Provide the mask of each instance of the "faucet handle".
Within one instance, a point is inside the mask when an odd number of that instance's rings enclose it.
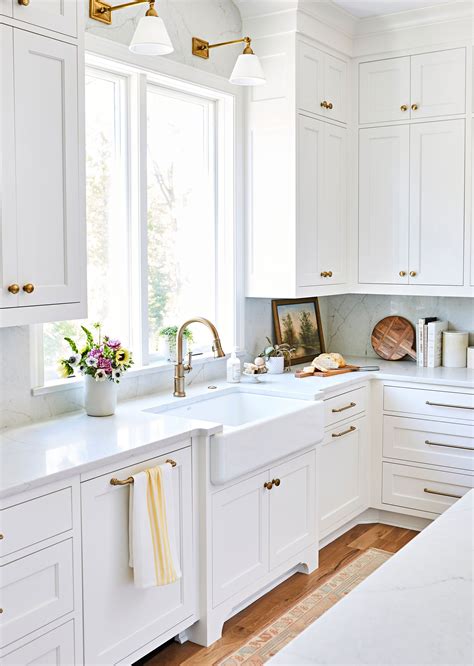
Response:
[[[193,355],[191,351],[188,351],[187,354],[187,362],[188,363],[184,364],[184,371],[188,373],[192,370],[192,363],[191,365],[192,355]]]

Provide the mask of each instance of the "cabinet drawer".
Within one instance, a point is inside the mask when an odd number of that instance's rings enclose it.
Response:
[[[72,538],[5,565],[0,570],[0,598],[3,611],[0,615],[0,639],[2,646],[9,644],[73,610],[73,585]]]
[[[325,415],[325,427],[328,427],[338,422],[352,417],[365,411],[367,407],[367,387],[364,386],[335,397],[330,398],[324,401]]]
[[[422,389],[413,389],[401,387],[384,386],[384,409],[389,411],[440,417],[455,418],[463,420],[474,420],[474,394]]]
[[[24,666],[28,665],[45,666],[72,666],[76,663],[74,649],[74,622],[70,621],[30,642],[22,647],[6,655],[3,662],[9,666]]]
[[[11,553],[72,529],[72,492],[70,487],[10,507],[0,511],[0,533],[2,537],[0,541],[0,557]]]
[[[474,426],[400,417],[384,416],[383,439],[383,456],[415,462],[425,463],[474,471]]]
[[[466,474],[460,474],[395,464],[383,462],[383,481],[382,500],[385,504],[433,513],[440,514],[448,508],[458,499],[474,487],[474,477]]]

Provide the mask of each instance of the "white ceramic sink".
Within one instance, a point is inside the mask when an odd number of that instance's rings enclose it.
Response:
[[[275,395],[246,391],[240,388],[235,388],[212,394],[183,399],[177,404],[172,403],[147,410],[172,416],[210,422],[223,425],[223,432],[210,436],[211,480],[213,484],[222,484],[240,476],[268,465],[277,460],[320,441],[323,436],[323,406],[321,401],[297,399],[288,395]]]

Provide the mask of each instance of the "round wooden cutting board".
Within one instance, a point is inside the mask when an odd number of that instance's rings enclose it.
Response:
[[[372,332],[371,341],[374,351],[382,358],[386,360],[400,360],[408,355],[412,358],[416,360],[415,341],[416,337],[415,330],[411,322],[404,318],[399,316],[388,316],[377,323]]]

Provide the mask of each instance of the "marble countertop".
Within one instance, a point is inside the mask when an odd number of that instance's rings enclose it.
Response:
[[[92,418],[80,412],[22,427],[6,430],[0,436],[0,498],[74,474],[82,473],[104,464],[124,460],[133,455],[155,451],[198,434],[209,435],[222,430],[219,424],[174,417],[166,413],[154,414],[143,410],[170,403],[177,404],[177,399],[172,397],[171,390],[120,403],[115,416],[103,418]],[[379,372],[358,372],[326,378],[313,378],[297,379],[290,372],[279,375],[264,375],[260,384],[251,383],[247,380],[240,385],[250,391],[285,395],[306,400],[323,399],[325,395],[370,379],[417,381],[445,386],[472,388],[474,381],[474,370],[438,368],[434,369],[418,368],[414,362],[388,362],[366,359],[347,359],[357,365],[377,364],[381,367]],[[208,382],[187,387],[188,397],[209,393]],[[218,392],[231,386],[224,381],[212,382]]]
[[[407,545],[291,642],[268,663],[281,665],[300,664],[363,665],[425,666],[429,664],[470,666],[474,661],[473,628],[474,624],[473,583],[474,552],[473,545],[473,521],[474,489],[456,503]]]

